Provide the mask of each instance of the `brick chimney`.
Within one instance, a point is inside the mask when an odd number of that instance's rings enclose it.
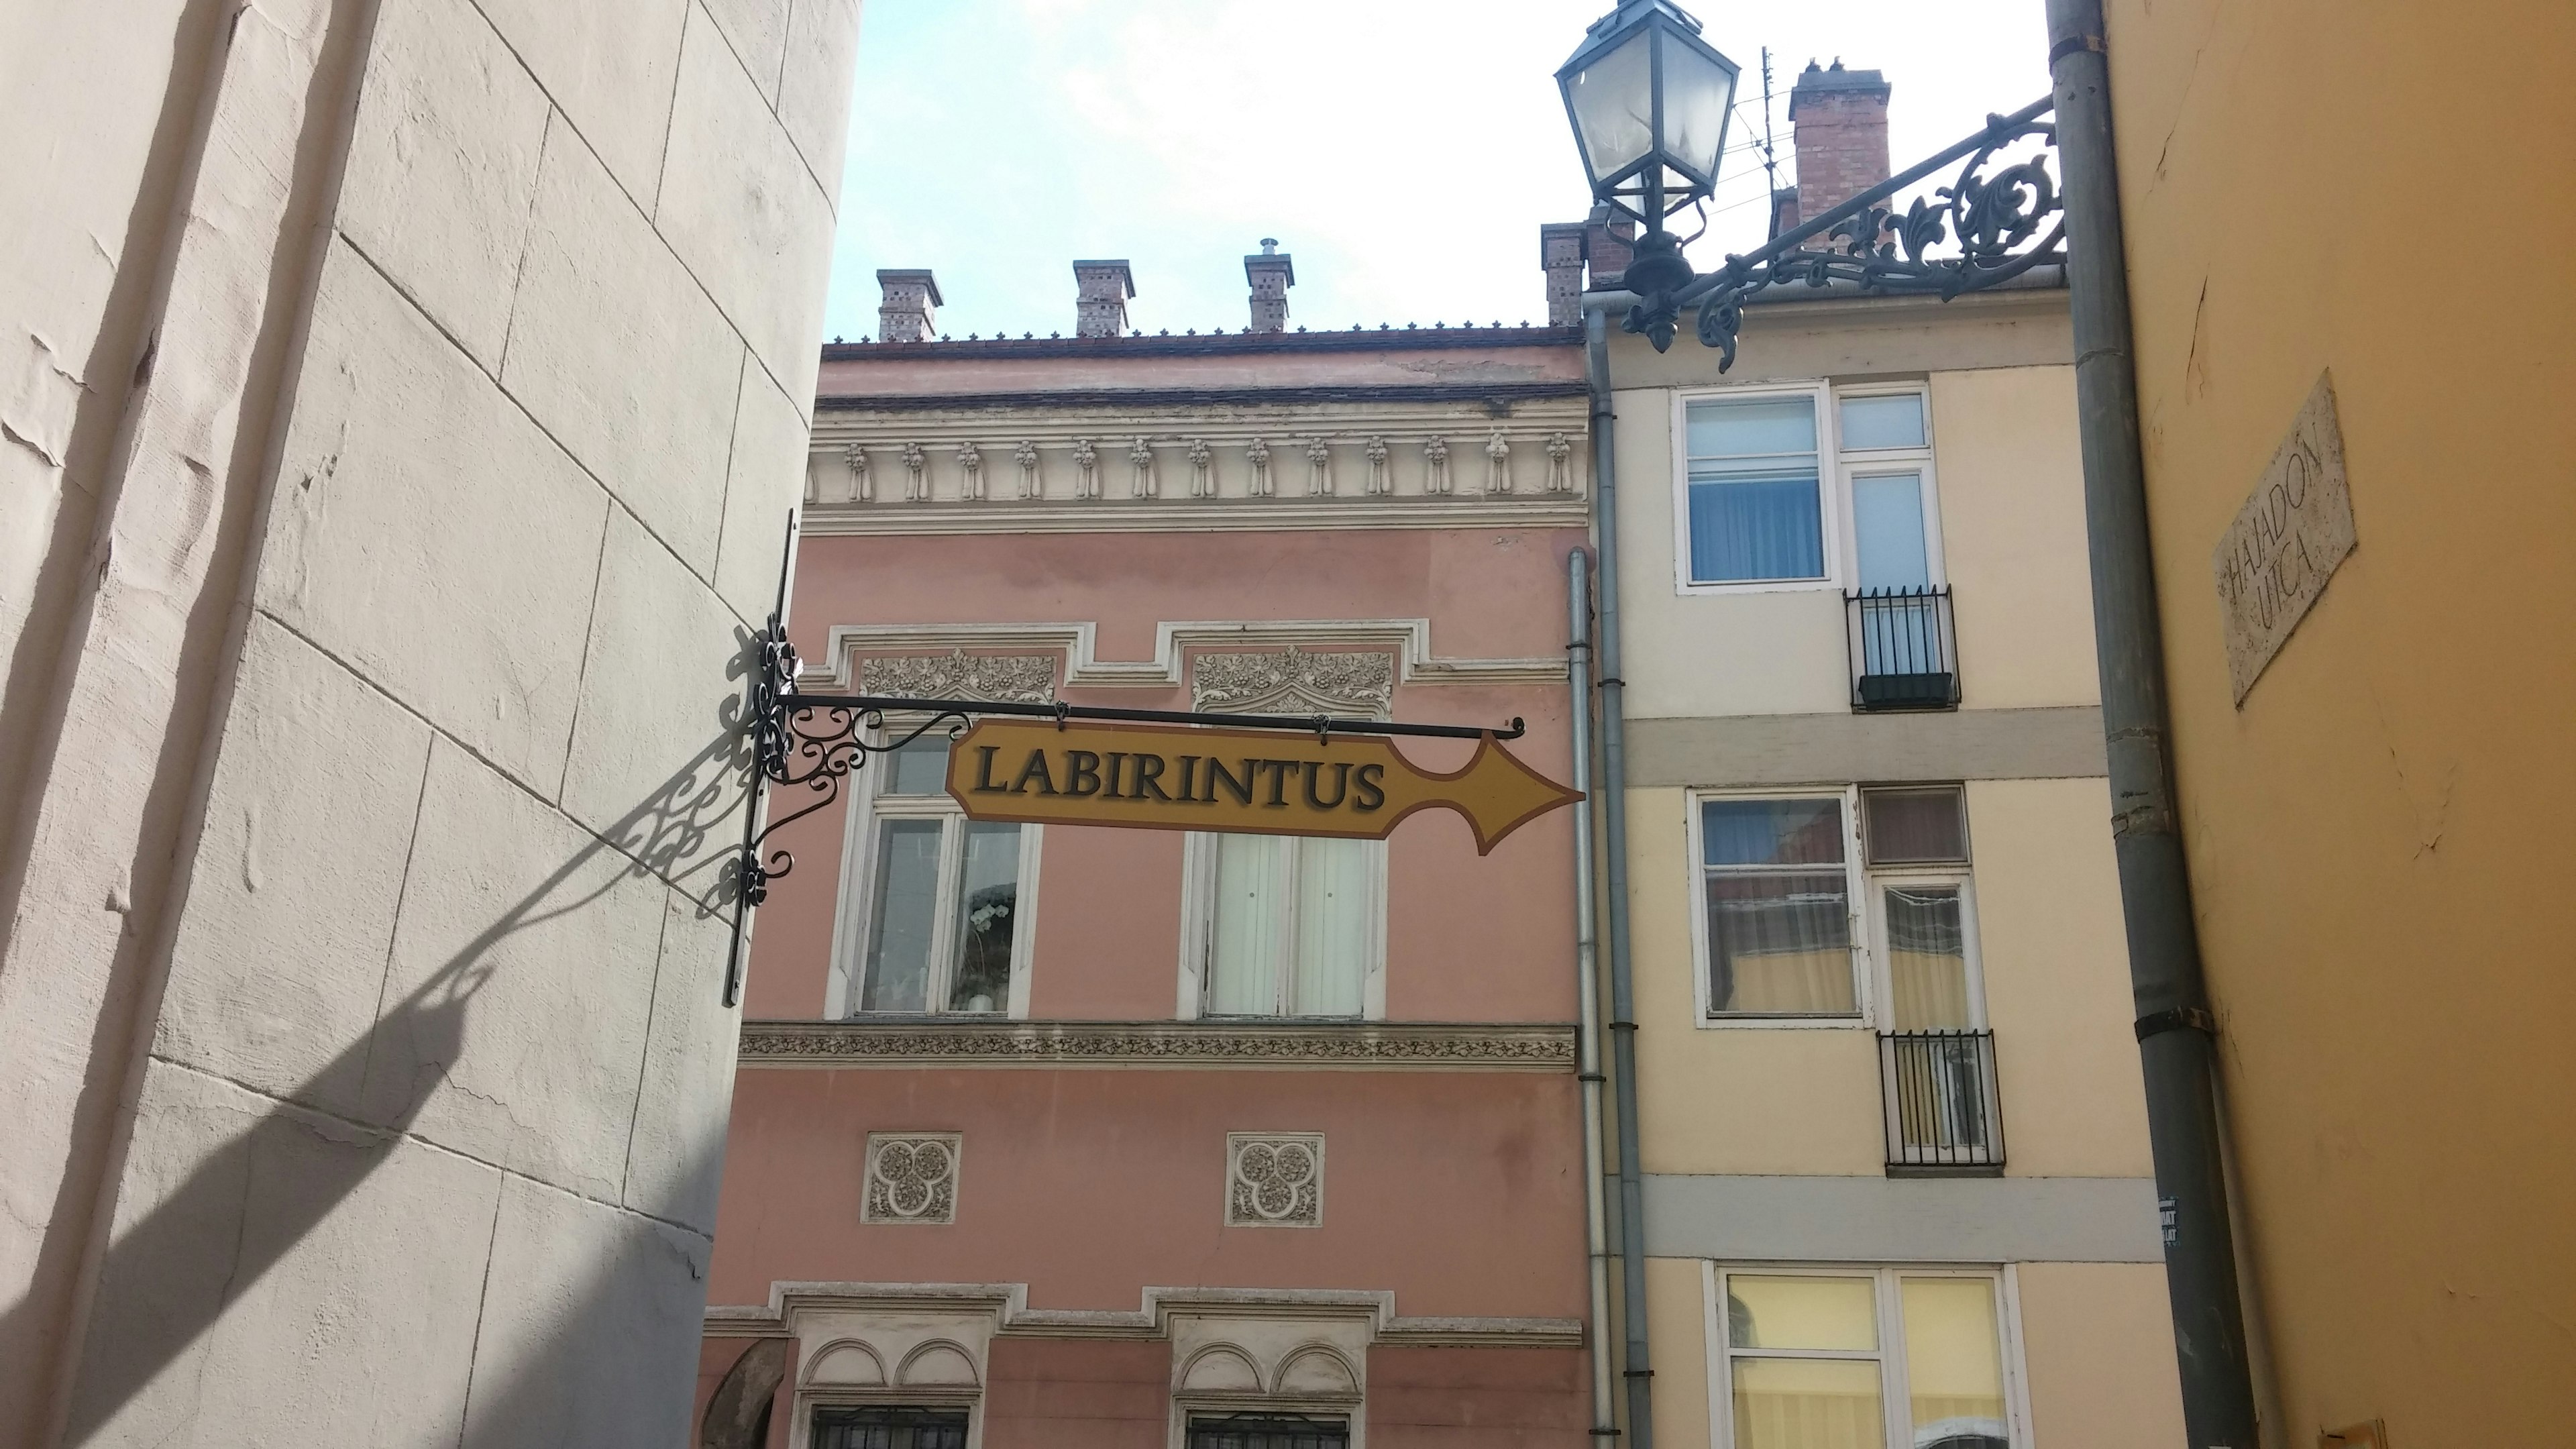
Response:
[[[1809,221],[1888,179],[1891,174],[1886,126],[1891,88],[1879,70],[1846,70],[1838,57],[1828,69],[1810,62],[1789,94],[1788,114],[1793,127],[1798,185],[1789,205]]]
[[[1580,295],[1583,289],[1584,242],[1589,222],[1543,224],[1540,229],[1546,305],[1547,325],[1557,327],[1582,325]]]
[[[1137,295],[1127,259],[1074,260],[1072,267],[1077,283],[1076,337],[1115,337],[1128,331],[1126,301]]]
[[[1261,253],[1244,257],[1244,267],[1249,286],[1250,332],[1273,333],[1284,331],[1288,312],[1286,292],[1295,282],[1291,255],[1277,251],[1277,239],[1264,237],[1260,241]]]
[[[935,308],[944,304],[932,272],[927,269],[880,269],[876,274],[882,293],[878,338],[882,342],[913,342],[935,338]]]
[[[1611,210],[1606,204],[1592,208],[1585,230],[1585,259],[1589,267],[1588,285],[1591,289],[1604,290],[1617,287],[1632,259],[1637,229],[1635,221],[1625,217],[1613,218]]]

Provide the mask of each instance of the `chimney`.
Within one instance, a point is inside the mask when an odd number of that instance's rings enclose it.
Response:
[[[1618,286],[1633,256],[1633,244],[1637,233],[1636,222],[1626,217],[1612,218],[1611,209],[1605,204],[1592,208],[1585,232],[1585,259],[1589,266],[1588,286],[1595,290],[1613,289]]]
[[[1799,200],[1799,189],[1795,186],[1775,188],[1772,194],[1772,211],[1769,236],[1775,239],[1795,229],[1802,224]]]
[[[1846,70],[1838,57],[1827,70],[1811,61],[1789,94],[1788,114],[1793,126],[1798,186],[1794,206],[1810,221],[1890,178],[1886,125],[1891,88],[1879,70]]]
[[[1077,315],[1075,336],[1079,338],[1120,336],[1129,329],[1125,302],[1136,295],[1128,260],[1123,259],[1076,260],[1071,264],[1077,281]]]
[[[1249,284],[1250,332],[1275,333],[1284,331],[1288,309],[1285,292],[1295,284],[1291,255],[1277,252],[1277,239],[1265,237],[1260,240],[1261,253],[1244,257],[1245,273]]]
[[[1540,227],[1547,323],[1551,327],[1578,326],[1582,323],[1580,297],[1583,287],[1583,262],[1588,222],[1544,224]]]
[[[929,269],[882,269],[875,273],[882,290],[879,330],[880,342],[914,342],[935,338],[935,309],[944,303],[932,273]]]

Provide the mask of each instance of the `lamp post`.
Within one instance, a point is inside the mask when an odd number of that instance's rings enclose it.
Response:
[[[1639,221],[1645,229],[1625,275],[1638,290],[1677,291],[1694,275],[1665,222],[1671,214],[1705,203],[1714,191],[1738,75],[1738,66],[1700,37],[1701,23],[1668,0],[1628,0],[1595,24],[1556,76],[1595,199]]]
[[[1622,283],[1638,296],[1623,326],[1666,351],[1683,310],[1697,308],[1700,340],[1722,350],[1721,372],[1733,364],[1742,301],[1774,285],[1847,286],[1866,294],[1933,294],[1948,298],[2005,282],[2038,266],[2066,264],[2062,199],[2043,154],[1994,166],[1999,153],[2027,139],[2054,150],[2053,98],[1990,119],[1987,127],[1899,175],[1704,275],[1694,271],[1664,223],[1669,216],[1706,202],[1714,190],[1738,68],[1700,37],[1701,24],[1670,0],[1628,0],[1595,24],[1557,76],[1594,198],[1646,227]],[[1898,215],[1893,197],[1965,159],[1959,176]]]
[[[1699,38],[1699,24],[1669,0],[1623,0],[1557,73],[1595,199],[1647,225],[1623,284],[1634,296],[1623,326],[1667,350],[1683,310],[1695,308],[1697,336],[1732,366],[1744,302],[1774,285],[1838,286],[1861,295],[1958,295],[2007,282],[2045,264],[2061,269],[2069,288],[2095,622],[2113,823],[2188,1443],[2195,1449],[2251,1449],[2258,1432],[2215,1098],[2215,1038],[2173,802],[2162,655],[2149,549],[2101,0],[2047,0],[2053,92],[1753,251],[1697,274],[1662,221],[1713,192],[1736,68]],[[1622,867],[1618,588],[1606,338],[1600,316],[1586,317],[1594,395],[1604,755],[1600,793],[1612,803],[1606,846],[1615,882]],[[1627,1257],[1630,1422],[1637,1449],[1651,1449],[1634,1154],[1632,1024],[1624,999],[1613,1002],[1622,1105],[1623,1256]],[[1615,885],[1610,898],[1613,990],[1628,977],[1623,902]],[[1893,198],[1956,165],[1958,175],[1896,214]],[[2037,154],[1998,159],[2032,140]],[[2064,166],[2063,193],[2049,167]]]

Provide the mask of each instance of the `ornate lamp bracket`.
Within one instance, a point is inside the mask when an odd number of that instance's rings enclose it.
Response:
[[[1660,352],[1668,347],[1682,310],[1697,308],[1696,332],[1702,344],[1720,350],[1722,373],[1734,362],[1744,304],[1772,287],[1801,283],[1816,289],[1842,284],[1864,295],[1933,295],[1945,300],[1995,286],[2042,265],[2066,264],[2063,199],[2050,165],[2057,149],[2051,97],[2009,115],[1991,116],[1985,128],[1898,176],[1752,251],[1727,257],[1722,267],[1677,286],[1644,290],[1622,326],[1646,337]],[[1955,177],[1899,214],[1891,209],[1896,194],[1955,167]],[[1998,152],[2034,137],[2042,144],[2039,153],[1998,165]]]

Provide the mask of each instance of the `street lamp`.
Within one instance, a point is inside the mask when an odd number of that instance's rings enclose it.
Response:
[[[1697,308],[1699,340],[1722,351],[1721,372],[1732,366],[1743,301],[1774,285],[1845,286],[1866,294],[1932,294],[1946,299],[2011,280],[2038,266],[2066,264],[2063,203],[2048,163],[2055,146],[2052,97],[2002,116],[1947,150],[1703,275],[1695,272],[1663,224],[1667,216],[1706,201],[1714,190],[1738,68],[1699,37],[1700,23],[1669,0],[1624,0],[1595,24],[1557,76],[1595,200],[1645,224],[1621,285],[1638,296],[1623,326],[1667,350],[1683,309]],[[1893,196],[1964,160],[1957,179],[1895,213]],[[2015,161],[2002,153],[2035,139],[2041,152]]]
[[[1707,200],[1715,188],[1739,67],[1700,37],[1701,23],[1668,0],[1624,0],[1615,11],[1591,25],[1583,42],[1556,75],[1594,197],[1646,226],[1626,274],[1637,291],[1676,290],[1693,275],[1664,222],[1669,215]]]

